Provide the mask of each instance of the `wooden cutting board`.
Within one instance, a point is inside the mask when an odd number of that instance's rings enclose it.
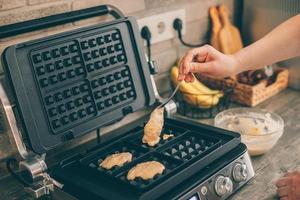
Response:
[[[212,22],[212,30],[211,34],[210,43],[214,48],[220,51],[221,51],[221,49],[219,39],[219,34],[222,27],[221,21],[220,20],[218,11],[216,7],[211,7],[209,10],[210,17]]]
[[[228,10],[224,5],[220,5],[222,6],[219,6],[219,13],[221,21],[223,25],[220,31],[219,36],[219,40],[221,48],[221,51],[225,54],[231,54],[236,52],[242,48],[243,48],[243,45],[240,33],[238,29],[231,23],[229,17]]]

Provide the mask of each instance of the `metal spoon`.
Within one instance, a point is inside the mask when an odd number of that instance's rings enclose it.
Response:
[[[270,78],[274,73],[274,69],[272,65],[268,65],[264,67],[264,71],[267,77]]]
[[[157,108],[160,108],[166,104],[173,98],[180,87],[180,86],[182,82],[180,82],[176,87],[175,89],[169,98],[159,105]]]

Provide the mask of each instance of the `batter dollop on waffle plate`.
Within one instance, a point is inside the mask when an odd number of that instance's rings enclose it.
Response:
[[[152,179],[155,175],[162,174],[165,169],[165,166],[159,162],[155,161],[149,161],[141,163],[138,164],[134,167],[130,169],[127,175],[127,179],[130,181],[133,180],[138,177],[142,178],[143,180],[147,180]]]
[[[108,170],[116,166],[120,166],[124,165],[124,164],[132,161],[132,154],[128,152],[123,152],[121,153],[116,153],[111,155],[107,157],[100,163],[100,167],[101,167]]]
[[[157,108],[151,113],[149,121],[147,123],[144,128],[144,135],[142,139],[142,142],[147,144],[149,146],[155,146],[160,140],[160,135],[163,128],[164,120],[164,107],[160,107],[162,108]]]

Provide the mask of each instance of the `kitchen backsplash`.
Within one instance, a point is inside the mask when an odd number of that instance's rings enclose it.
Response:
[[[133,16],[140,18],[170,11],[178,9],[185,9],[186,15],[186,33],[183,38],[190,43],[208,42],[210,22],[208,15],[208,8],[213,5],[224,4],[229,8],[231,17],[239,27],[241,20],[242,0],[0,0],[0,25],[9,24],[27,20],[70,11],[105,4],[110,4],[115,6],[122,10],[127,15]],[[159,68],[159,73],[155,77],[156,83],[161,94],[165,94],[170,91],[169,70],[176,61],[178,57],[184,53],[187,49],[181,45],[177,39],[173,39],[157,43],[152,47],[153,59],[157,61]],[[105,18],[101,17],[81,21],[40,31],[38,31],[0,40],[0,54],[9,45],[36,38],[43,37],[57,33],[80,27],[101,22]],[[4,161],[10,156],[16,154],[16,150],[10,145],[6,131],[0,134],[0,178],[7,174],[4,165]],[[0,63],[0,76],[3,76],[3,70]]]

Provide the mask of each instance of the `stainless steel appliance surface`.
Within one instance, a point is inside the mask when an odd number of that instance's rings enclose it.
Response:
[[[98,15],[111,14],[117,19],[107,23],[79,29],[36,40],[10,46],[4,52],[2,56],[6,78],[5,88],[0,85],[0,94],[2,110],[6,117],[6,121],[11,132],[11,137],[20,154],[19,165],[22,173],[16,175],[22,182],[28,192],[37,198],[52,193],[80,199],[190,199],[194,200],[211,199],[226,199],[253,177],[254,173],[245,145],[241,143],[240,135],[233,132],[175,117],[176,103],[171,100],[165,106],[165,116],[162,134],[171,134],[175,136],[165,140],[161,139],[157,145],[150,147],[142,143],[144,125],[147,119],[141,119],[130,125],[126,125],[109,133],[106,140],[92,145],[80,145],[84,150],[79,153],[74,151],[68,158],[63,157],[50,167],[45,159],[47,153],[72,140],[109,124],[114,124],[129,114],[145,108],[152,108],[165,101],[158,95],[153,76],[157,70],[153,62],[146,59],[135,19],[131,17],[125,17],[115,7],[107,5],[61,14],[35,20],[0,27],[0,38],[17,33],[23,33]],[[162,174],[158,175],[149,180],[138,178],[131,180],[126,179],[128,171],[136,165],[146,161],[157,161],[163,164],[165,168]],[[123,165],[107,170],[98,165],[108,156],[120,152],[131,152],[133,160]],[[8,99],[7,93],[8,89],[11,93]]]

